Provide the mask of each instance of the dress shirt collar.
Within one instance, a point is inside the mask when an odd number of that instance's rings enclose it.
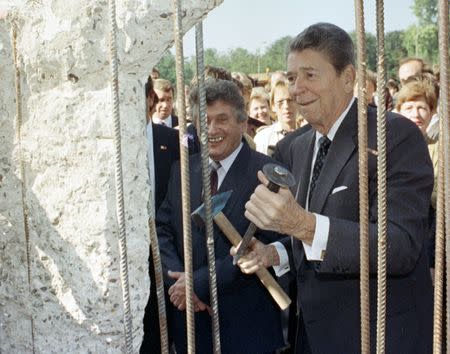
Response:
[[[158,117],[154,116],[153,118],[153,122],[156,124],[160,124],[164,123],[164,125],[165,125],[172,128],[172,116],[170,115],[165,119],[163,120]]]
[[[355,100],[355,98],[353,97],[347,107],[344,111],[332,126],[329,131],[327,135],[328,138],[332,141],[333,141],[335,135],[345,117],[353,104]],[[324,135],[316,131],[316,139],[315,141],[317,146],[319,143],[319,139]]]
[[[243,146],[243,142],[241,142],[237,148],[227,157],[224,159],[219,161],[221,165],[221,166],[219,169],[223,168],[225,171],[225,173],[227,173],[233,163]],[[211,158],[210,158],[209,159],[210,164],[212,160]]]
[[[220,188],[220,186],[225,178],[225,177],[243,146],[243,142],[241,141],[239,145],[229,156],[224,159],[220,161],[219,161],[221,165],[217,170],[218,178],[218,188]],[[209,159],[210,164],[212,160],[211,158],[210,158]]]

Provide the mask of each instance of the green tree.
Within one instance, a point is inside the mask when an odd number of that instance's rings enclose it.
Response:
[[[277,40],[270,45],[262,56],[260,66],[261,66],[261,70],[263,73],[267,67],[271,72],[278,70],[286,70],[286,53],[287,47],[290,42],[293,38],[290,36],[286,36]]]
[[[237,48],[230,50],[227,54],[227,60],[228,64],[224,67],[232,72],[235,71],[240,71],[248,74],[257,71],[258,60],[258,56],[250,52],[246,49],[242,48]]]
[[[430,63],[437,63],[439,54],[438,39],[438,27],[434,24],[429,24],[427,25],[417,26],[415,25],[411,26],[405,31],[404,40],[404,45],[407,50],[409,56],[421,57]]]
[[[418,20],[418,24],[410,27],[405,32],[404,44],[407,49],[409,56],[416,56],[421,57],[428,61],[430,64],[437,63],[439,55],[438,38],[438,0],[415,0],[412,6],[413,11]]]
[[[385,57],[386,73],[387,79],[392,78],[397,79],[397,74],[399,61],[403,58],[408,57],[408,52],[404,44],[404,31],[393,31],[385,34],[385,42],[384,47]]]
[[[160,73],[160,77],[168,80],[172,82],[173,85],[176,84],[175,60],[175,58],[173,54],[169,51],[167,51],[161,59],[156,66]]]
[[[373,71],[376,71],[377,55],[377,43],[376,36],[370,33],[366,33],[365,40],[366,38],[366,52],[367,68]],[[355,52],[357,48],[357,42],[356,33],[357,32],[353,31],[349,33],[349,34],[352,39],[354,44],[355,44]]]
[[[176,87],[176,63],[174,54],[169,50],[164,55],[161,59],[156,66],[160,73],[160,77],[169,80],[172,84],[175,89]],[[192,67],[192,60],[185,58],[184,65],[184,70],[185,82],[188,84],[191,80],[195,72],[195,60]]]
[[[419,26],[431,24],[437,25],[438,13],[437,0],[415,0],[412,6],[413,13],[418,18]]]

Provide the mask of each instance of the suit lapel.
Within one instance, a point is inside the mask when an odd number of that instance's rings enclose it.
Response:
[[[297,195],[296,201],[302,206],[305,207],[306,203],[306,198],[308,190],[310,178],[311,166],[312,159],[314,150],[315,138],[315,130],[311,129],[301,137],[303,141],[299,147],[299,149],[294,150],[294,154],[298,156],[299,163],[298,164],[299,168],[293,171],[297,183],[292,191],[293,195]],[[308,146],[307,152],[306,156],[303,152],[304,150],[303,146]]]
[[[354,137],[357,131],[356,128],[357,117],[356,108],[356,101],[347,114],[338,130],[328,151],[327,157],[317,182],[318,189],[316,188],[311,199],[310,211],[321,213],[325,204],[327,198],[330,194],[332,188],[338,176],[348,160],[352,155],[356,148]]]
[[[201,157],[198,153],[194,158],[190,166],[191,168],[190,175],[191,181],[190,179],[191,199],[191,207],[192,211],[196,209],[202,202],[202,193],[203,189],[202,178],[202,174]]]
[[[227,173],[223,181],[218,190],[218,193],[224,192],[233,189],[233,197],[230,199],[225,207],[226,210],[231,210],[236,202],[240,199],[236,196],[242,195],[242,190],[246,187],[246,183],[235,183],[238,181],[244,176],[248,175],[246,172],[249,166],[250,152],[250,148],[244,140],[243,146]]]

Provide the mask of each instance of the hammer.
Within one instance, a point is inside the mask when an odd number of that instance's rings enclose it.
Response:
[[[269,163],[263,166],[263,172],[266,177],[269,181],[267,188],[273,192],[278,193],[280,187],[284,187],[289,188],[295,184],[295,179],[289,170],[279,165],[271,163]],[[241,245],[238,248],[234,257],[233,264],[236,264],[242,255],[244,255],[247,250],[249,244],[257,229],[256,225],[252,221],[248,227],[243,237]]]
[[[214,221],[231,243],[233,246],[237,246],[241,242],[242,238],[238,232],[227,218],[222,211],[226,204],[232,192],[233,191],[228,191],[216,195],[212,197],[212,216]],[[286,309],[290,305],[291,300],[266,268],[260,268],[256,273],[256,274],[262,283],[267,289],[275,301],[282,310]],[[198,225],[203,226],[205,221],[205,215],[204,204],[203,204],[195,210],[191,215],[192,218]]]

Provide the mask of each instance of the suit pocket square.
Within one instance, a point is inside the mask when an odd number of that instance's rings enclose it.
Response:
[[[349,187],[345,186],[339,186],[341,187],[337,187],[332,190],[331,195],[335,194],[336,193],[347,189]]]
[[[164,151],[169,149],[168,148],[166,145],[165,145],[160,145],[160,149]]]

